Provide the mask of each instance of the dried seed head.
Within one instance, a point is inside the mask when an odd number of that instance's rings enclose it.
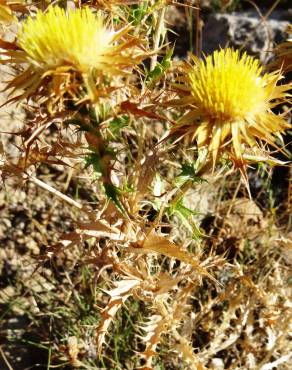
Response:
[[[267,67],[271,70],[277,68],[277,69],[282,68],[283,72],[287,73],[292,71],[292,24],[290,24],[287,29],[288,37],[286,41],[278,45],[275,50],[275,60]]]

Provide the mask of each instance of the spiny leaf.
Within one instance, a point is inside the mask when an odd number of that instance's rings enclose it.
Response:
[[[125,215],[126,213],[124,208],[121,203],[119,197],[120,199],[121,190],[117,187],[112,184],[108,183],[107,182],[104,186],[105,192],[107,196],[116,206],[121,212],[121,213]]]
[[[192,162],[190,162],[182,165],[182,170],[178,177],[175,180],[175,185],[179,187],[180,187],[186,182],[189,180],[196,184],[200,184],[208,181],[197,175],[197,168],[196,163]]]
[[[85,157],[85,166],[86,168],[92,165],[95,172],[101,175],[103,174],[103,167],[102,165],[100,156],[96,153],[92,153],[94,152],[90,153]]]
[[[113,136],[120,134],[121,129],[125,127],[129,124],[129,117],[126,115],[122,115],[124,116],[114,118],[109,124],[109,128]]]
[[[134,5],[129,19],[135,25],[139,25],[146,14],[148,5],[148,3],[149,2],[145,1],[140,5]]]
[[[166,71],[171,65],[171,59],[174,49],[175,48],[170,48],[167,53],[163,58],[161,62],[156,64],[155,68],[147,74],[146,80],[148,84],[153,82],[160,78]]]
[[[194,211],[186,207],[183,203],[183,199],[180,199],[180,200],[170,207],[167,209],[171,217],[171,215],[175,215],[179,218],[182,223],[192,234],[192,238],[196,240],[201,239],[199,238],[203,235],[202,234],[199,228],[195,222],[192,217],[198,214]]]
[[[111,298],[106,307],[102,313],[102,318],[96,331],[97,349],[99,354],[101,352],[102,346],[105,342],[105,337],[108,331],[109,326],[114,319],[117,312],[128,298],[131,295],[132,291],[140,282],[136,280],[131,280],[127,279],[121,281],[117,283],[117,287],[112,290],[107,292],[111,297]]]
[[[205,267],[202,267],[200,262],[198,258],[193,254],[189,252],[180,246],[173,243],[167,239],[163,236],[152,233],[146,237],[141,245],[135,248],[128,248],[133,252],[139,253],[140,252],[144,253],[147,251],[161,254],[170,258],[174,258],[193,267],[200,277],[206,276],[210,278],[211,280],[216,281],[207,271]]]

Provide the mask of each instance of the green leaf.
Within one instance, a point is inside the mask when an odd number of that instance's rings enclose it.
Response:
[[[125,179],[125,182],[122,189],[123,193],[132,193],[136,190],[135,189],[133,184],[129,184]]]
[[[148,2],[146,1],[145,0],[142,4],[133,6],[132,11],[129,18],[130,22],[131,22],[135,25],[139,25],[146,14],[147,12]]]
[[[199,184],[208,181],[201,177],[196,175],[197,171],[197,167],[195,162],[190,162],[182,165],[182,170],[178,177],[175,180],[175,185],[179,187],[180,187],[189,180],[196,184]]]
[[[171,58],[173,54],[174,50],[174,48],[170,48],[167,53],[163,58],[161,62],[156,64],[155,68],[147,74],[146,81],[148,84],[154,82],[162,76],[171,65]]]
[[[161,64],[165,71],[167,69],[171,66],[171,59],[174,51],[174,47],[171,47],[173,48],[169,49],[161,62]]]
[[[122,214],[126,214],[126,213],[119,199],[121,192],[121,190],[117,187],[112,184],[108,183],[105,183],[104,186],[105,192],[107,196],[116,206],[121,212]]]
[[[91,164],[93,167],[94,171],[101,175],[103,174],[103,169],[102,165],[101,158],[97,153],[89,153],[85,158],[85,166],[86,168],[90,166]]]
[[[174,215],[178,217],[182,224],[189,230],[192,235],[193,239],[197,240],[201,238],[202,234],[199,228],[196,223],[193,219],[193,215],[194,217],[198,213],[188,208],[183,204],[183,200],[181,198],[177,203],[168,208],[168,212],[170,216]]]
[[[109,128],[112,134],[115,136],[119,134],[120,134],[121,129],[129,125],[129,118],[127,115],[123,115],[123,116],[115,118],[109,123]]]
[[[154,82],[156,80],[163,74],[164,70],[161,64],[159,63],[157,63],[157,64],[153,70],[148,73],[147,78],[147,82]]]

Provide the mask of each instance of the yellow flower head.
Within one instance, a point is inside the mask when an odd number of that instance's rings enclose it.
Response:
[[[276,86],[277,82],[281,76],[278,72],[271,74],[262,74],[262,68],[257,60],[244,54],[240,56],[239,52],[231,49],[217,51],[203,60],[194,59],[195,65],[189,68],[185,79],[186,85],[182,87],[188,95],[180,100],[179,104],[190,107],[189,111],[182,117],[177,125],[173,127],[172,132],[181,132],[183,136],[187,136],[196,141],[199,148],[207,148],[212,157],[214,167],[219,153],[224,149],[239,166],[244,165],[243,156],[245,149],[256,146],[263,141],[274,144],[275,136],[281,133],[285,128],[289,127],[288,123],[280,116],[273,113],[271,108],[278,104],[278,99],[284,99],[288,96],[286,92],[290,87],[286,85]]]
[[[59,66],[70,65],[83,72],[87,72],[92,68],[100,69],[108,67],[113,62],[110,56],[113,46],[112,44],[114,33],[106,28],[104,24],[104,18],[101,13],[93,14],[89,8],[78,10],[69,10],[67,15],[64,9],[57,7],[51,7],[47,13],[38,12],[35,18],[29,18],[23,25],[18,35],[18,43],[26,53],[31,63],[41,68],[55,68]]]
[[[112,78],[129,73],[133,67],[145,57],[137,46],[140,41],[129,36],[128,32],[131,27],[127,26],[116,32],[106,24],[105,16],[101,12],[93,13],[88,7],[66,11],[59,7],[51,7],[45,13],[38,11],[35,17],[29,17],[22,25],[19,31],[17,44],[20,49],[14,52],[9,51],[8,55],[15,61],[27,63],[28,67],[22,76],[18,76],[10,83],[9,87],[25,89],[24,97],[36,94],[46,96],[52,94],[53,98],[62,98],[66,95],[76,98],[80,94],[84,93],[84,85],[90,99],[97,102],[101,96],[107,96],[114,88],[109,84]]]

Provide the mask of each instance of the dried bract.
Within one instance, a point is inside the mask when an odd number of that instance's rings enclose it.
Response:
[[[276,58],[274,62],[273,62],[269,65],[269,69],[281,68],[282,69],[284,73],[291,72],[292,70],[292,25],[289,25],[287,30],[288,36],[287,40],[284,42],[278,45],[275,50],[275,54]]]

